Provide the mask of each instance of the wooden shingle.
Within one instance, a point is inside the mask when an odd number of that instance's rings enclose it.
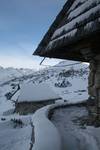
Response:
[[[86,61],[81,53],[81,51],[85,51],[90,50],[95,54],[100,54],[100,43],[99,45],[100,37],[100,0],[67,0],[67,1],[64,6],[60,13],[58,15],[48,31],[34,53],[34,55],[37,55],[45,57],[56,58],[73,60]]]

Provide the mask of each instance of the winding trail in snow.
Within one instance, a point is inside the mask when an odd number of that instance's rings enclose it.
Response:
[[[95,131],[96,129],[94,127],[92,128],[87,127],[83,129],[79,124],[79,122],[75,122],[76,119],[87,115],[88,113],[85,107],[81,107],[73,106],[72,107],[62,108],[56,109],[51,119],[53,123],[57,128],[61,136],[62,142],[62,150],[100,150],[100,143],[98,143],[99,139],[99,136],[97,137],[97,133]],[[100,136],[100,128],[98,131],[99,131],[98,136],[99,134]]]

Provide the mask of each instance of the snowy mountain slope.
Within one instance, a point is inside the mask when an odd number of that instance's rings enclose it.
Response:
[[[57,93],[65,100],[75,101],[86,100],[88,97],[87,87],[88,85],[88,74],[89,70],[88,69],[88,65],[86,64],[81,63],[77,62],[68,61],[64,61],[53,67],[50,67],[41,71],[36,73],[30,81],[29,79],[29,82],[33,82],[33,84],[36,83],[47,82],[55,91]],[[73,64],[75,65],[72,65]]]
[[[18,96],[19,96],[20,90],[12,97],[13,93],[18,89],[18,84],[21,88],[24,83],[26,84],[29,83],[35,84],[34,83],[38,84],[43,82],[44,83],[48,83],[55,91],[57,93],[65,100],[73,101],[84,100],[88,98],[87,89],[88,68],[89,67],[85,64],[79,64],[72,66],[65,66],[69,64],[69,62],[65,61],[63,62],[62,62],[56,66],[47,68],[43,70],[41,70],[37,72],[26,70],[22,76],[22,70],[19,71],[19,70],[11,68],[6,69],[2,68],[0,68],[0,134],[0,150],[9,150],[7,149],[17,150],[15,149],[24,150],[29,149],[30,145],[31,137],[31,128],[30,121],[28,121],[27,125],[24,123],[28,120],[30,120],[30,116],[20,116],[16,114],[12,114],[15,107],[15,103],[11,100],[17,100]],[[14,119],[16,120],[21,119],[25,126],[21,127],[14,128],[15,124],[15,123],[10,120]],[[8,94],[9,95],[11,96],[9,98]]]
[[[61,95],[63,99],[71,101],[75,101],[86,100],[88,97],[87,87],[88,85],[88,71],[89,73],[88,66],[85,64],[77,64],[73,66],[68,66],[63,69],[62,68],[57,76],[56,74],[56,78],[52,78],[52,83],[54,83],[54,87],[57,92]],[[64,62],[64,65],[66,65],[66,62]]]
[[[23,83],[29,84],[30,83],[35,84],[39,84],[43,82],[45,83],[45,82],[49,84],[54,91],[58,94],[65,100],[76,101],[80,100],[84,100],[88,98],[87,90],[88,82],[88,65],[82,63],[70,61],[63,61],[56,65],[57,66],[47,68],[43,70],[37,71],[39,72],[34,72],[33,70],[23,69],[17,69],[11,68],[3,69],[5,68],[0,68],[0,81],[1,83],[5,83],[10,86],[10,88],[9,92],[7,91],[8,94],[10,92],[13,96],[13,94],[16,90],[18,88],[18,84],[20,87],[24,84]],[[17,96],[15,96],[16,98],[17,100]],[[2,84],[4,85],[6,84]],[[17,95],[19,95],[18,93]],[[1,86],[2,88],[2,85]]]
[[[88,65],[86,64],[81,63],[77,62],[68,61],[64,61],[62,62],[61,62],[57,65],[56,66],[47,68],[43,70],[37,71],[39,72],[34,72],[31,76],[29,75],[28,74],[27,79],[23,79],[19,84],[20,84],[20,88],[23,83],[23,81],[27,84],[31,83],[35,85],[36,84],[45,83],[45,82],[50,85],[53,90],[63,98],[61,99],[72,101],[77,101],[86,100],[88,97],[87,87],[88,85],[88,74],[89,70],[88,69]],[[17,78],[18,83],[20,80],[18,79]],[[39,91],[38,92],[39,94]]]
[[[29,69],[25,69],[21,68],[22,69],[10,68],[6,68],[0,67],[0,84],[2,84],[13,79],[25,76],[29,75],[34,73],[34,70]]]

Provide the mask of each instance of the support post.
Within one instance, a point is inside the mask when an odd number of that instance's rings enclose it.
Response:
[[[100,120],[100,89],[97,88],[96,91],[96,118],[99,122]]]
[[[96,115],[95,116],[95,124],[96,126],[100,126],[100,76],[99,78],[100,74],[99,76],[100,72],[100,55],[98,56],[97,56],[89,49],[85,50],[82,50],[81,53],[85,59],[89,61],[91,66],[94,66],[92,69],[94,68],[94,70],[92,70],[92,78],[91,80],[92,84],[90,82],[89,88],[93,88],[91,89],[93,90],[89,89],[90,90],[89,92],[91,91],[92,96],[96,97],[95,98],[95,107],[94,105]],[[90,75],[89,73],[90,79],[91,77],[91,70],[90,71]]]

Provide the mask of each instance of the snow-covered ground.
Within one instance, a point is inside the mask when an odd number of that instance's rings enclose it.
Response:
[[[55,91],[57,93],[61,96],[63,100],[66,100],[70,102],[80,101],[88,99],[88,93],[87,89],[88,85],[88,74],[89,70],[88,69],[88,65],[82,63],[70,66],[71,65],[69,64],[74,64],[78,62],[73,62],[67,61],[69,62],[64,61],[57,65],[57,69],[55,66],[52,71],[53,73],[54,71],[54,75],[51,76],[47,81]],[[67,66],[68,64],[69,66]]]
[[[6,71],[6,70],[7,69],[3,70],[5,68],[0,68],[1,69],[0,74],[0,150],[28,150],[30,147],[32,128],[30,121],[31,119],[31,115],[21,116],[17,114],[13,114],[13,110],[15,109],[15,105],[14,101],[16,101],[17,100],[20,93],[20,89],[17,93],[13,94],[17,89],[19,84],[20,88],[21,87],[25,84],[30,83],[34,85],[35,84],[45,83],[49,84],[52,89],[59,95],[61,96],[63,100],[68,100],[69,102],[73,101],[74,102],[84,100],[82,99],[86,100],[88,96],[87,91],[87,84],[88,72],[87,65],[83,64],[77,65],[72,67],[72,66],[67,67],[65,66],[69,64],[68,62],[63,62],[54,67],[51,67],[47,69],[41,70],[37,72],[30,72],[26,77],[26,72],[25,75],[18,75],[18,71],[16,74],[11,67]],[[23,126],[17,125],[19,126],[15,127],[16,126],[14,121],[11,121],[15,119],[16,120],[21,120],[23,124]],[[8,71],[9,69],[10,75],[10,77]],[[41,125],[41,129],[42,131],[42,127]]]
[[[18,128],[14,128],[13,125],[10,120],[9,121],[5,121],[2,123],[0,123],[0,150],[29,150],[30,146],[31,136],[32,129],[30,125],[24,126],[26,127]]]
[[[33,124],[35,128],[35,142],[33,146],[33,149],[31,150],[61,150],[61,141],[59,133],[55,126],[54,126],[48,118],[48,113],[50,108],[49,107],[51,106],[47,106],[43,108],[42,108],[36,112],[33,116]]]
[[[88,66],[87,64],[83,64],[81,63],[77,64],[77,62],[64,61],[53,67],[50,67],[48,68],[34,73],[32,78],[27,80],[25,86],[34,84],[33,85],[34,88],[35,84],[37,88],[43,84],[48,84],[55,92],[56,93],[64,100],[66,100],[72,102],[86,100],[88,97],[87,87],[88,85]],[[72,65],[72,64],[76,64],[77,65]],[[25,95],[27,94],[25,91]],[[39,90],[41,89],[39,88],[38,88]],[[45,86],[44,87],[45,89]],[[41,91],[40,92],[41,94]]]
[[[65,150],[100,150],[100,128],[98,128],[87,126],[81,126],[80,123],[80,119],[78,118],[81,118],[85,116],[87,116],[88,113],[85,107],[79,107],[73,106],[71,107],[61,108],[55,111],[54,115],[52,117],[52,121],[53,123],[57,128],[61,136],[62,140],[62,149]]]
[[[31,136],[32,132],[32,128],[30,122],[30,120],[31,116],[26,116],[28,117],[22,116],[20,116],[16,114],[11,114],[11,110],[7,109],[9,111],[6,111],[6,115],[0,115],[0,150],[28,150],[30,148]],[[23,121],[22,122],[22,125],[13,121],[14,119],[19,120]],[[3,114],[5,112],[4,110]],[[10,109],[9,105],[8,106]]]
[[[15,104],[12,100],[13,99],[7,99],[8,96],[7,95],[8,93],[12,93],[13,94],[16,90],[18,86],[18,84],[20,84],[25,81],[20,82],[20,78],[22,81],[22,76],[21,76],[17,79],[13,76],[9,78],[8,71],[6,72],[5,70],[4,80],[2,79],[3,75],[1,71],[0,74],[0,83],[2,83],[2,85],[0,85],[0,150],[29,150],[30,146],[32,130],[31,121],[31,117],[30,115],[24,116],[19,116],[18,114],[14,114]],[[17,100],[18,95],[16,94],[14,96]],[[5,81],[9,81],[11,82],[7,82],[5,85]],[[18,123],[19,119],[21,122],[22,123]],[[10,69],[10,73],[14,71],[11,71]],[[16,72],[15,75],[16,76],[17,76]],[[16,122],[17,120],[17,124]],[[3,71],[3,68],[2,69]]]
[[[13,80],[9,80],[11,81],[6,83],[6,84],[10,84],[11,82],[15,84],[18,84],[24,88],[24,84],[26,88],[27,87],[32,88],[26,85],[32,85],[33,83],[33,88],[36,84],[38,88],[41,84],[48,84],[53,90],[56,93],[64,100],[76,102],[74,101],[80,101],[84,100],[88,98],[87,85],[88,87],[88,65],[86,64],[81,63],[77,64],[77,62],[69,61],[64,61],[62,62],[61,62],[57,65],[53,67],[46,68],[46,69],[35,72],[26,76],[20,77],[16,79],[16,78]],[[15,101],[18,97],[20,94],[20,92],[19,92],[11,99]],[[28,91],[23,93],[23,95],[29,95],[26,93],[30,90],[31,92],[32,90],[33,89],[29,89]],[[76,64],[77,65],[72,65],[72,64]],[[8,76],[7,79],[9,79]]]
[[[5,96],[6,92],[10,91],[11,89],[9,85],[4,85],[6,86],[0,87],[0,150],[28,150],[30,146],[31,136],[32,128],[30,122],[30,116],[24,117],[26,116],[20,116],[17,114],[13,114],[14,109],[15,107],[13,102],[9,100],[7,100]],[[19,120],[19,119],[23,122],[23,126],[22,126],[11,121],[12,119],[16,119]]]

